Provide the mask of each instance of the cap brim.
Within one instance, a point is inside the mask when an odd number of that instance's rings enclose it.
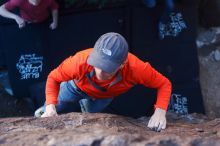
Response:
[[[108,73],[112,73],[116,71],[121,64],[113,62],[105,58],[104,58],[96,53],[91,53],[87,60],[87,63],[92,66],[96,67]]]

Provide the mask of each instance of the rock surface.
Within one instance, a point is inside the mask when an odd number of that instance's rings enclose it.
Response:
[[[219,102],[220,94],[220,89],[219,91],[220,83],[220,32],[220,28],[213,28],[206,30],[202,30],[200,34],[198,36],[197,42],[198,50],[198,54],[200,69],[200,81],[203,98],[206,114],[211,117],[220,117],[220,111],[219,113],[220,105],[220,100]]]
[[[147,126],[148,118],[144,117],[137,119],[108,114],[103,114],[99,113],[95,114],[83,113],[70,113],[57,116],[58,117],[40,118],[39,119],[30,117],[28,118],[4,118],[0,119],[0,145],[9,146],[15,145],[18,146],[70,146],[157,146],[155,145],[164,146],[216,146],[220,144],[220,119],[211,120],[201,115],[194,114],[185,116],[180,116],[170,113],[167,114],[168,120],[167,129],[158,133],[150,130]]]

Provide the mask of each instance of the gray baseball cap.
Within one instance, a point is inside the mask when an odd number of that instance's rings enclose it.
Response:
[[[89,56],[87,62],[88,64],[103,70],[104,71],[108,73],[111,73],[115,71],[120,65],[124,63],[124,62],[127,58],[128,54],[128,46],[127,42],[123,36],[117,33],[112,32],[102,35],[96,42],[94,48],[92,52]]]

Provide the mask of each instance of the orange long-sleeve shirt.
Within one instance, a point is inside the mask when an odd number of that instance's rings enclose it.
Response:
[[[171,92],[171,84],[169,80],[154,69],[148,62],[144,62],[139,59],[133,54],[129,53],[127,60],[123,68],[119,71],[122,77],[121,81],[108,88],[105,92],[98,90],[93,86],[92,86],[85,75],[93,70],[93,66],[87,65],[87,59],[92,50],[93,49],[88,49],[79,52],[73,56],[70,57],[65,60],[55,69],[50,73],[47,80],[46,89],[46,104],[57,104],[60,83],[64,81],[74,80],[78,80],[76,84],[82,91],[93,98],[105,98],[114,97],[124,93],[137,84],[141,84],[147,87],[152,88],[157,88],[157,100],[155,106],[162,109],[167,110],[170,98]],[[112,80],[107,81],[103,82],[98,82],[97,79],[93,78],[92,79],[98,86],[104,87],[112,81]]]

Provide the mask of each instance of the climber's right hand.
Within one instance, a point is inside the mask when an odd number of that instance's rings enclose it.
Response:
[[[46,108],[44,114],[40,117],[49,117],[58,116],[57,111],[56,113],[56,108],[54,104],[48,104],[50,105],[46,105]]]

